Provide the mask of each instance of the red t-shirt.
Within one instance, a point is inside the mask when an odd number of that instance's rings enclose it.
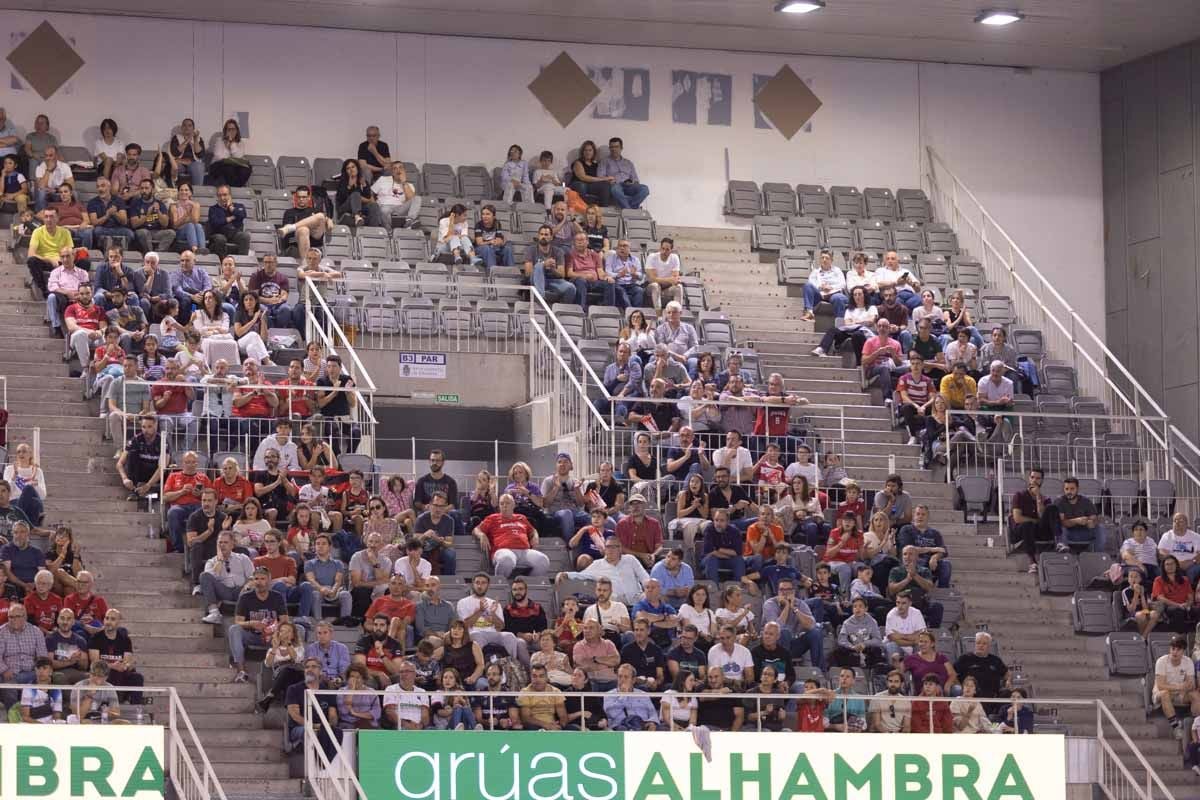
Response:
[[[510,549],[514,550],[529,549],[532,536],[535,530],[526,517],[520,514],[515,514],[510,518],[506,519],[499,513],[494,513],[485,518],[479,526],[480,530],[487,536],[492,552],[501,549]]]
[[[897,388],[906,391],[909,398],[915,405],[923,405],[931,398],[935,391],[934,385],[931,379],[923,374],[920,378],[914,378],[911,372],[901,375]]]
[[[167,415],[174,415],[183,414],[188,411],[189,401],[186,388],[178,386],[164,386],[155,384],[151,388],[151,396],[158,414]],[[157,406],[157,399],[169,393],[169,397],[166,403],[161,407]]]
[[[865,518],[866,512],[866,505],[861,496],[853,504],[848,501],[842,503],[837,507],[835,515],[835,521],[842,518],[846,513],[850,513],[856,516],[859,520],[860,524],[867,521]]]
[[[1153,581],[1151,596],[1155,598],[1161,597],[1174,603],[1186,603],[1191,593],[1191,586],[1186,580],[1169,583],[1165,581],[1163,577],[1159,576]]]
[[[756,482],[763,483],[770,485],[778,485],[784,482],[786,468],[781,464],[770,465],[764,462],[757,467],[754,478]]]
[[[853,563],[857,561],[859,552],[863,544],[863,536],[861,532],[857,532],[852,535],[842,539],[839,548],[835,551],[830,551],[828,545],[824,555],[825,560],[848,563]],[[840,533],[836,530],[830,534],[829,542],[833,542],[834,536]]]
[[[199,472],[189,475],[179,471],[169,474],[164,484],[164,493],[178,491],[198,485],[202,488],[210,487],[211,483],[207,476]],[[200,503],[200,495],[194,492],[182,495],[170,503],[171,506],[180,505],[194,505]]]
[[[223,503],[226,499],[240,504],[254,496],[254,488],[252,482],[240,475],[231,485],[222,477],[211,483],[216,492],[218,503]]]
[[[797,701],[797,725],[796,730],[802,732],[821,732],[825,731],[824,711],[826,707],[826,702],[818,700]]]
[[[377,598],[371,603],[365,615],[365,619],[370,620],[378,613],[386,614],[390,619],[401,618],[411,623],[415,621],[415,604],[406,598],[394,598],[389,595],[384,595]]]
[[[278,393],[280,401],[280,413],[290,405],[290,412],[294,415],[302,417],[311,416],[315,411],[313,393],[309,391],[304,391],[287,388],[295,386],[313,386],[312,382],[303,378],[296,385],[286,378],[276,383],[283,388]]]
[[[107,604],[103,597],[93,593],[86,600],[78,593],[73,593],[64,598],[64,606],[71,609],[79,622],[86,615],[90,613],[95,624],[102,621],[108,610]]]
[[[231,414],[236,417],[273,417],[275,414],[264,394],[253,394],[252,398],[246,403],[240,406],[234,405]],[[257,390],[239,389],[234,393],[235,399],[250,394]]]
[[[281,555],[277,557],[260,556],[253,559],[254,567],[265,566],[270,572],[272,580],[278,580],[282,578],[289,577],[295,578],[297,573],[297,568],[296,561],[290,557],[285,555]]]
[[[71,303],[64,312],[64,320],[74,318],[79,328],[90,330],[99,330],[107,325],[107,314],[94,302],[85,309],[80,303]]]
[[[786,405],[775,405],[759,408],[757,412],[753,430],[753,435],[785,436],[789,431],[789,420],[791,407]]]
[[[36,592],[29,592],[23,600],[28,616],[29,621],[45,631],[50,632],[55,628],[59,611],[65,606],[62,597],[52,592],[48,594],[44,600],[38,596]]]

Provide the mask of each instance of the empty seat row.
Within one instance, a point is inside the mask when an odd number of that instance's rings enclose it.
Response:
[[[755,215],[753,219],[752,248],[759,250],[776,251],[788,247],[815,253],[823,248],[829,248],[845,266],[852,253],[859,251],[879,257],[889,250],[895,250],[901,255],[914,257],[923,254],[935,254],[949,259],[958,255],[957,237],[949,226],[942,223],[929,223],[923,227],[911,222],[902,222],[890,225],[879,219],[820,218],[804,216]]]
[[[793,187],[786,183],[770,182],[763,183],[761,190],[754,181],[731,180],[727,188],[724,203],[724,213],[733,216],[752,217],[763,214],[788,217],[797,214],[818,219],[837,217],[853,220],[872,219],[888,222],[900,220],[920,224],[929,223],[932,219],[930,203],[922,189],[899,189],[894,193],[888,188],[866,188],[861,192],[853,186],[833,186],[827,191],[823,186],[802,184]]]

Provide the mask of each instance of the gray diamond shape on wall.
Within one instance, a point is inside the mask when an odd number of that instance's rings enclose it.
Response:
[[[528,85],[529,89],[561,126],[566,128],[601,91],[579,65],[564,51],[548,65],[542,69],[537,77]]]
[[[753,101],[758,110],[767,117],[780,133],[790,140],[809,120],[821,106],[822,102],[788,65],[784,65],[756,94]]]
[[[8,54],[7,59],[14,69],[44,99],[48,99],[60,89],[86,62],[49,22],[45,21]]]

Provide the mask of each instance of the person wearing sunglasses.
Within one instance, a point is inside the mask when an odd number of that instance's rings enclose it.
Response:
[[[869,719],[870,731],[878,733],[892,733],[909,732],[911,724],[911,703],[903,693],[903,674],[897,670],[893,670],[887,674],[886,689],[876,694],[875,699],[870,702]]]

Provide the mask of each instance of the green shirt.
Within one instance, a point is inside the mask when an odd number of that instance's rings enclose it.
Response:
[[[905,588],[911,594],[914,607],[924,604],[927,593],[916,581],[912,581]],[[887,583],[898,583],[904,580],[907,574],[907,568],[902,564],[890,570]],[[918,566],[916,570],[917,575],[926,580],[932,582],[933,578],[929,569],[923,566]]]

